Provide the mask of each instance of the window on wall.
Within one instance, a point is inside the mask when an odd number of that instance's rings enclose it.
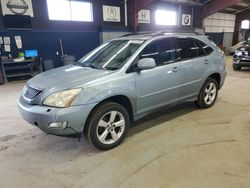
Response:
[[[155,21],[157,25],[168,25],[170,26],[177,25],[177,13],[175,11],[161,10],[156,10],[155,15]]]
[[[47,4],[49,17],[50,20],[57,20],[76,21],[81,21],[92,22],[93,20],[93,14],[92,3],[88,2],[75,1],[65,0],[47,0]]]
[[[250,25],[250,21],[248,20],[243,20],[241,23],[241,29],[249,29]]]

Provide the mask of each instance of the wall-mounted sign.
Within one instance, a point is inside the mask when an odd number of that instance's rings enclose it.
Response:
[[[150,23],[150,10],[140,10],[138,13],[138,23]]]
[[[5,14],[12,15],[28,15],[32,17],[35,15],[33,13],[32,0],[1,0],[1,3],[3,15],[7,15]]]
[[[182,25],[186,26],[190,26],[191,24],[191,15],[187,14],[182,14]]]
[[[11,43],[10,37],[4,37],[4,44],[10,45]]]
[[[119,22],[121,21],[120,14],[120,7],[110,6],[103,5],[103,21],[110,22]]]
[[[22,49],[22,40],[21,36],[16,36],[14,37],[15,39],[16,45],[18,49]]]

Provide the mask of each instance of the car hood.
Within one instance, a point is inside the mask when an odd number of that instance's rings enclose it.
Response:
[[[239,49],[236,50],[243,51],[250,51],[250,46],[248,45],[243,45],[237,48]]]
[[[103,77],[111,74],[116,71],[112,71],[97,69],[90,68],[88,67],[84,67],[73,65],[69,65],[50,70],[39,74],[33,78],[28,81],[29,85],[39,89],[47,89],[45,88],[54,89],[63,89],[71,87],[78,87],[83,85],[89,82]]]

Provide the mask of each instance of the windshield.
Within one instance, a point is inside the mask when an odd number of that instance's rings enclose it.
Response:
[[[144,41],[142,40],[114,40],[102,45],[85,56],[79,60],[76,64],[80,66],[93,68],[100,69],[116,70],[122,67],[125,63],[131,56],[141,45]]]

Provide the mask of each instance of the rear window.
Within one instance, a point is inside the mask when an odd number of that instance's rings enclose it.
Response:
[[[210,55],[213,51],[213,49],[203,42],[198,40],[197,40],[199,43],[202,49],[205,51],[206,55]],[[214,43],[214,45],[215,45],[215,44]]]
[[[198,57],[203,56],[207,55],[206,54],[205,50],[203,49],[201,45],[201,41],[200,41],[196,39],[195,40],[195,45],[196,43]]]
[[[208,36],[207,37],[213,45],[219,49],[220,50],[219,46],[217,46],[215,42]]]
[[[175,41],[176,49],[179,54],[182,60],[183,59],[187,59],[197,57],[197,48],[193,39],[191,38],[176,38]]]

